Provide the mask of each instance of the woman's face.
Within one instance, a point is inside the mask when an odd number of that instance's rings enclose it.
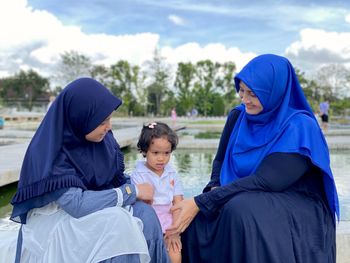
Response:
[[[245,106],[247,114],[256,115],[263,111],[263,107],[258,98],[251,89],[249,89],[241,80],[239,83],[239,95],[242,100],[242,101]]]
[[[106,118],[100,125],[88,134],[85,137],[85,139],[91,142],[101,142],[104,138],[107,133],[111,130],[111,120],[112,114]]]

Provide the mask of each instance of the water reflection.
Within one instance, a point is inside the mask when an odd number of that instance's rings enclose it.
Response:
[[[17,186],[17,183],[15,183],[4,187],[0,187],[0,218],[9,215],[12,210],[12,206],[9,203],[16,190]]]
[[[332,169],[336,184],[340,202],[340,215],[341,213],[340,220],[350,220],[350,151],[332,151],[330,156]]]

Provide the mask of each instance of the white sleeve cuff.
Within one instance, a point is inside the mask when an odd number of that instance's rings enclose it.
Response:
[[[138,185],[134,185],[135,188],[136,198],[138,197],[138,191],[139,193],[137,186]]]
[[[116,206],[117,206],[121,207],[123,204],[123,195],[122,191],[118,188],[114,188],[115,192],[116,190],[117,196],[117,202]]]

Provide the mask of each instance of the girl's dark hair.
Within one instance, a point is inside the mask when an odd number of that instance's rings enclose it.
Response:
[[[165,123],[159,122],[155,122],[143,126],[137,145],[138,150],[142,153],[146,153],[148,150],[153,139],[162,138],[166,138],[169,142],[171,145],[171,151],[175,150],[178,143],[178,137],[175,131],[174,131]]]

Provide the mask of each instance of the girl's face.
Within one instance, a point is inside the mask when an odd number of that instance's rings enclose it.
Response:
[[[258,98],[251,89],[249,89],[241,80],[239,83],[239,95],[242,100],[243,104],[245,105],[246,111],[248,114],[255,115],[259,114],[263,109],[263,107]]]
[[[104,138],[107,133],[111,130],[111,120],[112,114],[106,118],[100,125],[91,132],[85,136],[85,139],[91,142],[101,142]]]
[[[155,173],[160,176],[163,174],[165,165],[169,162],[171,155],[171,143],[166,139],[168,138],[157,138],[153,139],[146,154],[146,166]]]

